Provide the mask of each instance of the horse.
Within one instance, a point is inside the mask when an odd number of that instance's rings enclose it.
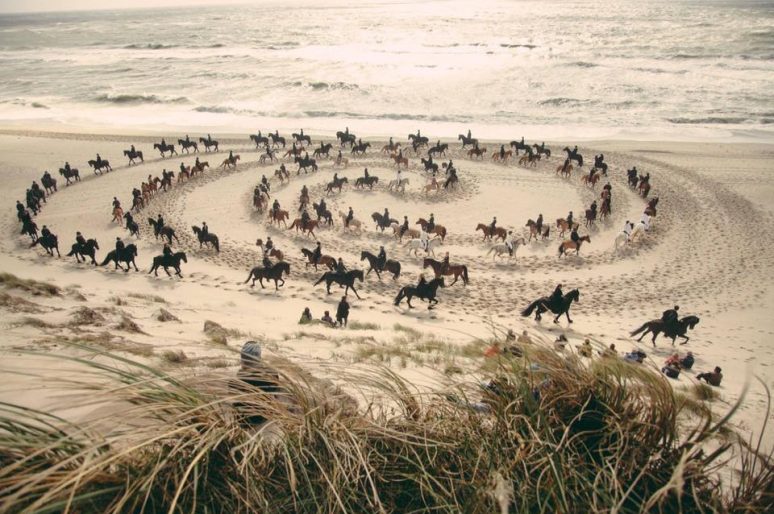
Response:
[[[139,226],[131,217],[130,213],[126,213],[123,217],[127,220],[126,223],[126,229],[130,231],[130,236],[134,235],[139,238]]]
[[[223,169],[230,168],[236,168],[237,163],[240,159],[241,158],[239,154],[232,156],[225,159],[222,163],[220,167]]]
[[[101,159],[99,162],[95,160],[89,160],[88,163],[94,170],[95,175],[99,175],[103,173],[102,169],[108,172],[113,170],[108,160]]]
[[[205,147],[205,152],[210,152],[210,147],[214,147],[215,152],[219,151],[219,145],[218,141],[207,138],[200,137],[199,140]]]
[[[529,165],[536,168],[537,163],[541,158],[540,154],[531,153],[531,147],[530,152],[521,157],[518,162],[519,165],[524,166]]]
[[[443,241],[447,234],[447,230],[443,225],[435,224],[432,233],[436,234],[436,236],[441,238],[441,241]],[[422,229],[426,231],[426,226],[427,228],[428,222],[423,218],[418,218],[418,220],[414,223],[420,225]]]
[[[256,148],[260,148],[260,144],[264,144],[267,148],[269,144],[269,138],[261,135],[250,135],[249,138],[251,140],[256,144]]]
[[[403,247],[410,247],[409,252],[413,252],[414,256],[417,257],[417,250],[423,249],[427,253],[435,256],[434,248],[441,245],[441,240],[437,239],[427,240],[427,247],[425,248],[421,239],[413,238],[408,241]]]
[[[188,263],[187,262],[187,257],[185,252],[177,252],[172,255],[167,257],[168,256],[161,255],[154,257],[151,268],[148,273],[149,275],[152,271],[156,277],[158,276],[157,271],[159,267],[162,267],[169,277],[171,275],[168,270],[168,267],[173,267],[177,275],[182,278],[180,266],[181,261]]]
[[[340,146],[342,147],[346,144],[349,143],[351,147],[354,146],[357,140],[356,136],[353,134],[348,135],[342,132],[337,132],[337,138],[340,142]]]
[[[322,156],[330,157],[329,153],[332,148],[333,144],[327,143],[329,144],[324,144],[320,147],[315,149],[312,156],[318,158]]]
[[[535,148],[535,152],[539,155],[544,155],[547,157],[545,158],[550,158],[551,154],[551,150],[549,149],[536,144],[531,145]]]
[[[567,159],[572,161],[576,161],[577,162],[579,167],[583,167],[583,158],[581,154],[576,151],[571,150],[567,147],[564,147],[563,152],[564,150],[567,154]]]
[[[22,228],[20,234],[23,235],[25,234],[31,237],[32,242],[35,242],[38,238],[38,227],[33,221],[29,220],[24,220]]]
[[[277,159],[275,155],[275,151],[271,150],[267,150],[266,152],[262,153],[260,157],[259,158],[259,164],[266,164],[268,158],[268,162],[273,162]]]
[[[404,235],[409,237],[411,239],[420,238],[420,231],[415,229],[409,228],[401,235],[401,226],[395,222],[391,227],[393,229],[394,237],[401,242]]]
[[[436,278],[440,277],[441,275],[454,276],[454,279],[450,286],[455,284],[461,276],[464,285],[468,285],[469,281],[468,270],[467,266],[463,265],[449,264],[446,270],[442,270],[443,266],[442,262],[429,258],[425,258],[423,261],[423,269],[431,267]]]
[[[432,158],[433,154],[437,154],[440,156],[445,156],[446,154],[446,150],[448,150],[448,144],[444,143],[443,144],[437,145],[433,147],[428,150],[428,156]]]
[[[497,162],[501,161],[505,163],[509,159],[513,156],[513,152],[510,150],[503,152],[502,157],[500,151],[495,151],[492,153],[492,157],[491,157],[493,161]]]
[[[531,152],[532,148],[527,144],[522,141],[510,141],[509,146],[515,150],[517,157],[519,154],[518,155],[519,150],[523,150],[526,152]]]
[[[657,207],[659,201],[659,197],[653,197],[648,203],[644,212],[650,216],[652,217],[656,217],[657,211],[656,207]]]
[[[296,148],[295,143],[291,148],[287,150],[283,156],[283,158],[298,157],[300,157],[302,153],[306,153],[305,152],[304,148],[300,146]]]
[[[371,145],[369,142],[365,142],[361,144],[353,145],[352,148],[351,153],[357,155],[361,154],[365,155],[366,151]]]
[[[383,146],[381,150],[382,153],[386,154],[398,151],[401,145],[402,144],[398,142],[396,143],[388,144]]]
[[[588,228],[593,227],[597,216],[595,211],[591,209],[586,209],[585,214],[585,227]]]
[[[393,223],[397,223],[397,220],[390,218],[385,218],[382,214],[378,212],[374,212],[371,216],[372,220],[376,223],[376,228],[381,229],[382,233],[387,228]]]
[[[627,178],[628,184],[630,188],[635,188],[638,184],[639,180],[638,175],[636,169],[629,169],[631,170],[627,170]]]
[[[317,270],[317,264],[328,266],[329,270],[333,270],[336,265],[336,259],[331,256],[327,255],[321,255],[318,263],[314,261],[314,252],[306,248],[302,248],[301,251],[303,256],[307,258],[306,267],[307,269],[310,264],[314,265],[315,270]]]
[[[364,277],[363,270],[350,270],[343,273],[339,273],[334,271],[325,272],[318,281],[313,284],[315,286],[325,281],[327,294],[331,294],[330,290],[330,286],[333,282],[346,287],[344,294],[346,295],[349,290],[352,289],[358,299],[361,299],[355,288],[354,284],[356,279],[363,283]]]
[[[579,228],[579,224],[577,222],[573,222],[572,227],[570,227],[567,221],[563,218],[556,219],[556,226],[559,230],[559,236],[562,238],[567,231],[572,231],[573,229],[577,230]]]
[[[338,178],[333,180],[333,181],[328,183],[325,190],[328,194],[332,193],[334,189],[338,189],[339,193],[341,193],[344,184],[348,183],[347,177]]]
[[[276,248],[273,248],[268,251],[268,256],[276,258],[279,261],[284,261],[284,255],[282,251]],[[263,241],[259,238],[256,242],[256,246],[264,248]]]
[[[421,158],[420,160],[424,167],[424,171],[432,171],[437,173],[439,168],[437,163],[433,162],[432,159],[427,159]]]
[[[131,165],[136,164],[134,160],[139,158],[140,162],[144,162],[143,153],[140,151],[134,151],[134,153],[131,149],[129,150],[124,150],[123,153],[129,160],[129,165]]]
[[[149,217],[148,220],[149,224],[153,227],[156,240],[160,237],[164,238],[165,236],[168,240],[169,244],[172,244],[172,239],[179,243],[179,239],[177,237],[173,228],[167,225],[159,226],[156,220]]]
[[[365,275],[367,276],[372,270],[376,272],[378,278],[381,279],[379,266],[378,265],[378,257],[367,251],[361,251],[361,261],[368,259],[369,264],[369,268]],[[380,271],[386,271],[393,274],[393,280],[399,278],[401,270],[401,266],[399,262],[395,260],[386,260],[384,266]]]
[[[292,133],[292,137],[296,142],[301,143],[305,141],[308,145],[311,145],[311,137],[308,135],[300,134],[296,133]]]
[[[589,234],[584,236],[580,237],[577,243],[573,241],[564,241],[560,243],[558,250],[559,258],[563,255],[568,255],[568,251],[575,249],[575,255],[578,255],[581,246],[583,242],[591,243]]]
[[[289,172],[286,170],[283,171],[283,168],[277,168],[279,169],[275,170],[274,176],[278,178],[280,180],[281,184],[284,184],[285,180],[289,181],[290,175],[289,177]]]
[[[313,208],[317,216],[318,222],[322,218],[328,226],[333,226],[333,217],[331,212],[328,208],[323,209],[320,204],[313,203]]]
[[[642,198],[647,198],[648,195],[651,188],[650,182],[646,181],[642,181],[638,187],[638,189],[639,193]]]
[[[573,289],[562,297],[558,305],[551,304],[549,297],[543,297],[533,302],[520,313],[525,317],[530,316],[533,311],[536,311],[535,321],[540,321],[544,312],[550,311],[556,315],[554,322],[556,324],[563,313],[565,315],[569,323],[573,322],[569,315],[569,311],[572,303],[579,301],[579,289]]]
[[[573,168],[572,164],[569,164],[569,160],[568,160],[564,163],[556,168],[556,174],[559,174],[567,178],[569,178],[574,168]]]
[[[592,170],[588,175],[584,175],[581,180],[583,184],[594,188],[596,184],[600,179],[600,175]]]
[[[308,173],[307,168],[311,167],[313,172],[316,172],[318,169],[315,159],[309,158],[301,158],[297,156],[294,160],[295,163],[298,164],[299,168],[296,175],[299,175],[302,168],[304,170],[305,174]]]
[[[369,190],[373,190],[374,185],[378,184],[379,178],[376,176],[370,176],[366,177],[358,177],[355,182],[355,187],[361,189],[368,185]]]
[[[400,289],[394,301],[394,305],[398,306],[403,299],[406,298],[409,309],[414,307],[411,304],[411,299],[415,297],[419,298],[422,300],[428,300],[428,310],[432,309],[439,302],[436,298],[438,287],[445,287],[444,278],[440,277],[441,278],[435,278],[427,282],[423,287],[413,286],[405,286]]]
[[[278,291],[278,288],[284,286],[283,274],[289,276],[290,270],[290,265],[285,262],[278,262],[269,268],[259,267],[254,267],[250,272],[245,284],[252,279],[251,287],[254,287],[255,280],[258,280],[262,288],[264,288],[263,279],[272,280],[275,282],[275,291]]]
[[[41,177],[41,182],[47,194],[50,195],[57,191],[57,183],[55,179],[49,175],[45,174]]]
[[[177,183],[179,184],[183,182],[184,182],[184,176],[186,180],[189,180],[191,177],[190,171],[190,167],[182,167],[178,175],[178,179]]]
[[[333,167],[336,167],[347,168],[349,160],[345,157],[341,156],[343,157],[337,157],[333,163]]]
[[[608,166],[607,164],[599,160],[599,158],[595,156],[595,161],[591,171],[593,172],[600,169],[603,175],[607,176]]]
[[[288,211],[284,210],[275,210],[273,209],[269,211],[270,224],[273,224],[276,220],[278,227],[281,222],[286,228],[287,226],[286,220],[290,219]]]
[[[175,150],[174,145],[164,144],[158,143],[154,143],[153,148],[159,150],[160,153],[163,159],[167,156],[163,155],[167,152],[170,152],[170,156],[173,155],[177,155],[177,152]]]
[[[87,256],[91,258],[92,264],[96,266],[97,262],[95,258],[95,250],[100,248],[96,239],[88,239],[84,245],[77,243],[73,244],[70,252],[66,256],[75,256],[78,263],[80,263],[82,258],[84,263]]]
[[[500,227],[496,227],[492,233],[491,226],[483,223],[479,223],[476,228],[476,231],[482,230],[483,234],[482,242],[488,239],[499,238],[504,241],[507,236],[507,232],[505,228]]]
[[[58,257],[61,257],[58,246],[58,237],[52,234],[49,236],[43,237],[39,237],[34,240],[30,246],[32,248],[37,245],[40,244],[50,256],[54,256],[54,249],[56,252]]]
[[[277,147],[281,144],[283,149],[285,148],[286,144],[286,140],[284,137],[276,135],[273,133],[269,133],[269,136],[272,140],[272,145],[273,147]]]
[[[388,185],[388,190],[393,190],[396,192],[400,191],[401,193],[405,193],[405,187],[410,183],[408,177],[403,179],[390,181]]]
[[[190,173],[191,177],[194,177],[196,173],[203,173],[205,169],[205,168],[209,168],[209,164],[207,161],[203,161],[198,164],[199,165],[194,164],[191,168],[191,172]]]
[[[193,233],[195,233],[200,244],[200,250],[204,244],[212,245],[216,250],[217,254],[220,252],[219,245],[219,239],[216,234],[212,233],[204,233],[200,227],[196,226],[192,226]]]
[[[519,238],[513,242],[513,249],[512,254],[509,250],[506,244],[497,244],[492,246],[487,252],[486,257],[493,253],[493,261],[498,257],[506,255],[510,258],[515,257],[518,247],[527,244],[523,238]]]
[[[437,194],[439,191],[440,193],[440,186],[435,177],[432,177],[431,181],[424,186],[424,191],[425,195],[429,193],[431,190],[435,190]]]
[[[338,214],[342,222],[342,226],[344,230],[354,231],[360,233],[364,228],[363,223],[359,220],[355,218],[351,219],[348,223],[346,222],[347,214],[339,210]]]
[[[302,221],[300,218],[296,218],[287,230],[296,229],[297,233],[300,229],[302,234],[306,233],[307,235],[311,235],[316,241],[316,237],[314,233],[314,229],[319,225],[319,222],[315,220],[308,220],[305,227]]]
[[[550,226],[546,225],[542,226],[542,234],[538,229],[537,224],[533,219],[529,219],[525,226],[529,228],[530,232],[528,242],[534,237],[537,241],[539,235],[543,241],[549,237],[550,230]]]
[[[487,150],[486,147],[478,148],[479,147],[475,147],[467,151],[468,157],[472,159],[474,155],[479,158],[483,160],[483,156],[485,155]]]
[[[686,340],[680,344],[686,344],[690,339],[686,334],[688,329],[692,329],[699,323],[700,319],[696,316],[691,315],[682,318],[677,322],[677,326],[671,328],[675,329],[673,333],[666,325],[664,321],[659,319],[647,322],[637,329],[630,333],[631,337],[641,333],[637,341],[641,341],[644,336],[650,332],[653,334],[652,343],[655,348],[656,337],[663,332],[665,336],[672,339],[673,347],[678,336]]]
[[[429,140],[427,137],[423,136],[418,136],[415,134],[409,134],[408,136],[408,140],[412,142],[413,145],[420,146],[425,146],[429,144]]]
[[[175,177],[174,172],[170,171],[168,172],[164,171],[162,174],[163,178],[159,179],[157,176],[154,180],[155,183],[157,180],[161,188],[166,192],[167,189],[172,187],[172,179]]]
[[[407,170],[408,166],[408,160],[406,157],[402,157],[399,155],[393,155],[392,158],[399,169],[402,163]]]
[[[197,143],[193,141],[189,141],[182,139],[178,139],[178,142],[181,147],[181,149],[186,151],[186,153],[190,153],[190,149],[192,148],[195,153],[198,153],[198,147]]]
[[[120,266],[120,262],[126,263],[127,269],[123,271],[128,272],[133,264],[136,271],[139,271],[135,262],[135,258],[138,254],[136,245],[132,244],[128,244],[124,249],[119,256],[117,251],[113,250],[108,253],[103,261],[99,266],[105,266],[108,262],[113,261],[115,265],[115,269],[124,269]]]
[[[638,238],[642,236],[645,232],[645,227],[644,223],[640,222],[635,225],[631,232],[631,234],[627,236],[626,232],[620,232],[616,237],[614,241],[614,249],[617,250],[628,242],[634,242]]]
[[[468,137],[467,136],[463,134],[459,134],[458,136],[458,140],[463,142],[462,143],[462,149],[463,149],[468,145],[470,145],[474,146],[478,144],[478,140],[476,138]]]

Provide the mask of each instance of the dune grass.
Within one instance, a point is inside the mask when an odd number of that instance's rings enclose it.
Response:
[[[80,388],[101,399],[128,406],[110,418],[112,433],[99,433],[93,426],[74,426],[49,414],[7,404],[0,406],[0,512],[230,512],[357,512],[576,513],[599,512],[770,512],[774,498],[773,460],[749,445],[714,441],[736,408],[717,422],[682,411],[669,383],[656,373],[608,360],[591,365],[536,348],[522,359],[502,360],[492,387],[461,386],[432,395],[413,393],[412,386],[384,367],[350,374],[343,370],[340,378],[362,390],[374,390],[387,399],[382,407],[369,403],[357,409],[345,395],[331,393],[297,369],[278,369],[284,391],[278,398],[243,385],[235,389],[232,376],[171,374],[112,354],[102,358],[55,356],[50,358],[77,361],[102,381],[85,379]],[[716,472],[732,451],[739,455],[743,464],[735,485],[722,483]],[[272,423],[259,426],[245,422],[244,414],[258,412]]]
[[[36,296],[61,296],[62,290],[57,286],[51,284],[30,279],[22,279],[12,274],[2,272],[0,275],[0,285],[4,286],[10,289],[18,289],[29,293]]]

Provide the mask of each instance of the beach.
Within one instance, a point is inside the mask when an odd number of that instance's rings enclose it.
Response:
[[[282,184],[273,176],[278,163],[258,165],[259,152],[245,134],[215,135],[221,151],[197,154],[211,165],[204,174],[157,194],[135,217],[142,233],[137,239],[111,221],[111,202],[115,195],[128,210],[131,189],[165,169],[177,172],[181,162],[192,165],[194,154],[162,159],[150,146],[161,139],[157,133],[48,131],[31,127],[0,130],[0,164],[4,171],[1,270],[58,286],[66,293],[51,299],[11,292],[33,304],[20,308],[4,305],[3,367],[8,374],[0,398],[53,411],[66,410],[61,391],[40,392],[40,377],[50,372],[50,360],[30,352],[74,352],[56,341],[102,341],[99,335],[109,332],[110,347],[156,365],[166,365],[160,355],[169,350],[182,350],[190,359],[186,374],[229,373],[237,363],[233,351],[249,338],[263,341],[267,354],[291,361],[336,383],[338,370],[369,364],[388,365],[418,387],[435,388],[478,376],[461,357],[430,358],[369,360],[364,349],[398,346],[406,329],[458,346],[524,332],[547,345],[562,333],[569,339],[568,353],[589,337],[599,352],[613,343],[621,355],[637,347],[649,354],[645,364],[656,372],[671,353],[693,351],[697,364],[672,384],[678,390],[690,386],[698,372],[722,366],[724,378],[714,410],[723,414],[749,389],[733,422],[745,434],[758,434],[766,415],[767,395],[755,377],[771,386],[773,325],[767,307],[773,299],[769,234],[772,228],[772,145],[626,141],[596,141],[578,145],[587,160],[602,151],[610,171],[594,189],[581,184],[582,171],[564,179],[555,172],[567,143],[548,141],[554,155],[532,167],[493,163],[489,155],[500,142],[482,141],[489,151],[482,160],[471,160],[456,141],[446,140],[461,182],[456,190],[423,192],[426,176],[417,157],[409,156],[406,193],[388,191],[387,183],[395,178],[395,164],[379,151],[387,140],[357,134],[372,145],[365,157],[350,156],[348,167],[334,169],[332,159],[319,159],[319,172],[296,175],[296,166],[285,158],[291,181]],[[403,266],[399,278],[371,273],[356,285],[361,300],[349,293],[354,330],[297,325],[305,306],[319,319],[325,309],[334,313],[343,290],[312,285],[323,272],[305,268],[300,248],[314,248],[314,238],[274,226],[252,207],[253,189],[265,173],[271,184],[271,197],[297,217],[299,191],[305,184],[314,203],[324,196],[335,219],[334,226],[316,232],[325,254],[341,257],[349,268],[363,269],[360,251],[378,252],[380,246]],[[423,264],[387,231],[377,230],[370,215],[387,207],[396,220],[433,216],[449,233],[434,255],[439,261],[448,250],[451,262],[468,266],[470,282],[439,289],[439,306],[428,312],[425,303],[414,299],[414,309],[392,305],[399,288],[416,283]],[[20,234],[13,204],[44,170],[51,170],[59,185],[34,221],[58,235],[62,258],[51,258]],[[577,221],[608,180],[614,192],[611,217],[579,232],[591,236],[578,256],[558,257],[559,239],[553,221],[574,210]],[[525,222],[541,213],[551,228],[549,239],[519,246],[515,258],[494,260],[476,224],[489,224],[493,217],[519,237],[528,235]],[[139,273],[81,264],[66,255],[77,231],[99,242],[98,262],[113,248],[116,237],[137,245]],[[639,221],[646,202],[626,185],[626,170],[634,166],[651,176],[652,196],[660,199],[650,231],[640,240],[616,251],[613,242],[627,220]],[[702,321],[689,333],[690,343],[676,346],[661,336],[653,348],[648,336],[639,344],[628,333],[678,303],[681,315],[697,315]],[[182,278],[148,275],[151,259],[162,251],[146,220],[161,214],[181,239],[172,246],[188,253]],[[292,269],[283,288],[244,285],[250,268],[261,265],[261,252],[254,241],[270,235]],[[518,314],[532,300],[549,295],[557,284],[580,291],[580,301],[571,308],[572,326],[563,318],[555,325],[547,315],[540,324]],[[205,221],[220,240],[221,252],[199,246],[190,228]],[[207,319],[234,331],[226,347],[214,345],[202,329]],[[365,227],[361,235],[345,231],[337,214],[351,208]],[[85,163],[97,153],[112,163],[113,171],[97,177]],[[66,161],[80,169],[82,181],[68,186],[56,171]],[[381,180],[372,192],[352,187],[365,168]],[[84,306],[102,313],[101,321],[80,325],[71,321]],[[145,154],[145,163],[129,167],[121,152],[133,144]],[[335,173],[350,180],[341,193],[326,194],[324,188]],[[235,170],[220,168],[230,149],[241,158]],[[156,319],[161,307],[180,319],[172,323]],[[125,315],[142,330],[128,332],[119,325]],[[169,143],[185,135],[165,135]]]

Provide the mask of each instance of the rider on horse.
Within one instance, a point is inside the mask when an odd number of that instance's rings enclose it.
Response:
[[[172,256],[173,254],[171,248],[168,243],[164,243],[163,249],[162,252],[163,257],[168,258]]]
[[[627,235],[627,241],[630,240],[631,236],[634,226],[635,225],[628,220],[626,220],[625,225],[622,232]]]
[[[592,219],[596,219],[597,212],[597,208],[598,208],[596,200],[594,200],[591,205],[590,208],[590,210],[592,215]]]
[[[316,247],[312,253],[312,264],[318,264],[322,255],[321,244],[318,240]]]
[[[403,235],[409,228],[409,224],[408,217],[404,215],[404,219],[403,223],[400,228],[399,237],[401,237],[401,239]]]
[[[421,228],[420,229],[420,244],[422,249],[427,252],[429,244],[429,234],[425,229]]]
[[[575,243],[576,247],[579,245],[580,237],[577,231],[577,227],[573,228],[571,233],[570,238],[573,243]]]
[[[340,274],[338,275],[343,275],[346,273],[347,269],[343,262],[343,258],[339,257],[335,267],[335,273]]]
[[[229,162],[234,163],[234,159],[233,150],[229,150],[229,156],[228,158]]]
[[[561,283],[556,286],[554,291],[548,300],[549,306],[555,309],[559,309],[561,302],[563,298],[562,284]]]
[[[449,270],[450,265],[449,261],[450,257],[449,256],[449,252],[447,251],[444,256],[440,269],[440,274],[444,274],[448,272]]]
[[[380,246],[380,251],[377,257],[377,266],[379,271],[383,270],[387,260],[386,253],[384,246]]]
[[[567,221],[568,227],[569,228],[572,230],[573,224],[573,212],[571,211],[569,211],[569,213],[567,217]]]
[[[161,213],[159,213],[156,220],[157,230],[160,232],[163,227],[165,226],[165,222],[163,217]]]
[[[272,213],[273,217],[276,217],[277,214],[280,209],[280,205],[278,200],[276,197],[275,199],[272,206]]]
[[[318,206],[318,211],[321,213],[325,213],[327,210],[327,205],[324,198],[322,198]]]
[[[201,233],[203,237],[204,237],[208,236],[209,232],[208,227],[205,221],[203,221],[202,224]]]
[[[543,216],[541,212],[537,218],[536,225],[537,231],[539,235],[542,233],[543,220]]]
[[[310,221],[310,216],[308,212],[305,208],[301,216],[301,220],[302,230],[306,230],[308,222]]]
[[[514,244],[513,237],[513,232],[508,230],[508,234],[505,240],[505,244],[508,249],[510,257],[511,256],[513,255]]]
[[[273,240],[272,242],[271,236],[268,236],[264,246],[264,251],[265,253],[269,253],[274,247]]]
[[[82,235],[80,231],[79,230],[76,234],[76,244],[81,248],[85,247],[86,243],[86,240]]]
[[[490,237],[492,237],[492,239],[495,235],[497,220],[495,215],[489,227],[490,231]]]
[[[71,172],[71,168],[69,164],[69,162],[65,162],[64,168],[67,173],[69,173]],[[99,158],[99,153],[98,156]]]
[[[387,207],[385,207],[383,215],[382,224],[382,226],[388,226],[390,221],[390,215]]]
[[[116,239],[115,245],[116,257],[119,258],[123,255],[123,251],[125,250],[125,245],[121,238],[117,236]]]
[[[501,144],[501,146],[499,154],[500,160],[503,160],[505,156],[505,150],[504,145]]]
[[[435,227],[434,213],[431,213],[428,222],[427,222],[425,230],[428,234],[433,232]]]
[[[185,173],[186,171],[186,169],[183,162],[181,162],[180,165],[180,171],[181,173]]]
[[[345,227],[348,227],[350,222],[351,222],[354,217],[354,215],[352,207],[350,205],[348,212],[348,213],[345,219]]]
[[[364,171],[364,178],[367,183],[369,178],[369,173],[367,168],[365,168]]]
[[[664,324],[665,333],[669,335],[676,333],[678,326],[678,314],[679,306],[675,305],[673,309],[669,309],[663,312],[661,319]]]
[[[264,253],[263,255],[262,262],[264,269],[268,270],[272,268],[273,264],[268,255],[268,253]]]

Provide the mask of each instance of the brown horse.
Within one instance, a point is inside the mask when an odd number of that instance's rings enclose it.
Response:
[[[596,220],[596,212],[591,209],[586,209],[585,212],[585,227],[588,228],[593,227]]]
[[[449,264],[447,269],[443,271],[443,263],[431,258],[425,258],[423,261],[423,269],[430,267],[432,268],[436,279],[443,275],[448,276],[454,276],[454,279],[450,286],[457,282],[458,278],[462,277],[464,286],[468,284],[469,280],[467,267],[464,265]]]
[[[537,224],[533,219],[529,219],[526,225],[530,231],[530,235],[528,241],[530,241],[534,237],[537,241],[539,236],[544,240],[549,237],[550,229],[549,225],[544,225],[541,227],[542,231],[542,235],[538,229]]]
[[[530,154],[526,154],[519,159],[518,164],[523,166],[530,165],[536,168],[537,162],[541,160],[541,154],[528,153]]]
[[[474,147],[467,152],[468,153],[468,157],[472,159],[474,155],[479,158],[483,160],[483,156],[485,155],[487,151],[486,147],[478,148]]]
[[[279,227],[280,222],[287,227],[286,220],[290,219],[288,211],[284,210],[278,210],[277,211],[271,210],[269,214],[270,222],[272,225],[276,221]]]
[[[304,228],[301,218],[296,218],[288,229],[290,230],[295,228],[297,233],[300,230],[302,234],[311,235],[316,241],[316,237],[314,233],[314,229],[320,224],[317,220],[309,220]]]
[[[443,242],[447,234],[446,228],[442,225],[436,224],[432,232],[442,239]],[[426,230],[427,222],[424,218],[420,218],[414,223],[421,226],[423,230]]]
[[[205,168],[209,168],[209,163],[206,161],[198,163],[200,164],[192,166],[190,170],[190,177],[194,177],[196,173],[204,173]]]
[[[556,169],[556,174],[559,174],[564,177],[568,178],[570,177],[573,170],[574,169],[572,164],[561,164],[563,165],[559,165]]]
[[[592,172],[587,175],[584,175],[581,180],[582,180],[583,184],[594,188],[596,184],[600,178],[600,174],[598,173]]]
[[[418,230],[410,228],[405,231],[402,235],[400,234],[401,230],[401,226],[397,223],[393,223],[392,226],[394,233],[394,237],[398,239],[402,243],[402,237],[406,236],[410,239],[417,239],[420,237],[420,233]]]
[[[586,235],[579,238],[577,244],[573,241],[563,241],[560,245],[558,250],[559,252],[559,258],[563,255],[567,255],[570,250],[575,250],[575,255],[578,255],[581,246],[583,242],[591,243],[590,236]]]
[[[492,156],[492,160],[495,162],[501,162],[499,161],[505,162],[513,156],[513,152],[510,150],[503,152],[502,158],[500,152],[498,151],[493,152]]]
[[[395,155],[392,157],[394,161],[398,168],[400,168],[401,164],[405,166],[406,170],[408,167],[408,160],[406,157],[402,157],[398,155]]]
[[[642,181],[638,187],[639,194],[644,198],[648,198],[647,197],[651,188],[650,183],[645,181]]]
[[[483,223],[479,223],[476,228],[476,231],[481,230],[483,231],[483,240],[489,239],[498,238],[504,241],[507,236],[507,232],[505,228],[499,227],[495,227],[493,234],[490,226]]]
[[[221,168],[225,169],[228,168],[236,168],[237,163],[240,159],[241,158],[239,154],[233,156],[233,158],[229,158],[225,159],[221,165]]]
[[[178,184],[184,182],[183,177],[188,181],[191,177],[190,167],[186,167],[182,169],[181,170],[178,175]]]
[[[575,229],[579,228],[579,224],[577,222],[573,222],[573,226],[571,228],[567,222],[564,218],[560,218],[556,220],[556,226],[560,231],[559,236],[563,237],[568,230]]]
[[[310,250],[302,247],[302,255],[307,258],[306,267],[307,269],[310,264],[314,265],[315,270],[317,270],[317,266],[318,264],[326,266],[331,270],[335,269],[336,264],[336,260],[334,257],[327,255],[321,255],[319,262],[314,262],[314,253]]]
[[[120,207],[115,207],[113,210],[113,218],[110,222],[116,221],[118,222],[121,227],[124,224],[122,223],[124,212],[123,214],[123,209]]]
[[[383,146],[381,152],[386,154],[390,154],[395,151],[396,151],[400,148],[401,144],[399,142],[397,143],[393,143],[392,145],[388,144]]]
[[[605,220],[610,214],[610,203],[609,198],[605,198],[607,199],[604,199],[601,205],[599,216],[600,220]]]
[[[655,197],[649,201],[646,208],[644,212],[650,216],[655,217],[657,213],[656,209],[659,199],[658,197]]]

